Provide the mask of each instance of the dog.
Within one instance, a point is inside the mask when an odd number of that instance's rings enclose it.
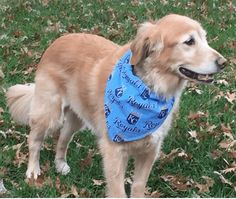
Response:
[[[20,123],[29,125],[31,129],[28,139],[29,151],[29,159],[26,177],[36,179],[40,175],[39,154],[44,138],[50,134],[58,135],[56,150],[55,162],[57,171],[66,174],[70,171],[66,158],[67,147],[75,131],[79,130],[84,126],[88,127],[98,135],[98,144],[103,157],[104,171],[107,183],[107,197],[126,197],[124,186],[124,178],[127,161],[131,155],[135,161],[135,168],[131,193],[131,197],[143,197],[147,180],[153,164],[160,154],[161,145],[171,126],[173,113],[177,110],[181,95],[188,80],[203,83],[211,83],[214,75],[224,68],[226,60],[222,55],[208,45],[205,32],[200,23],[188,17],[175,14],[171,14],[153,22],[146,22],[140,25],[135,38],[127,44],[120,46],[102,37],[90,34],[76,33],[66,35],[59,38],[52,43],[44,53],[40,61],[36,72],[35,83],[22,85],[17,85],[10,87],[6,94],[10,112],[13,118]],[[132,112],[127,120],[134,128],[126,127],[119,118],[120,114],[114,113],[117,120],[109,125],[107,118],[110,111],[104,104],[106,99],[110,99],[115,96],[109,96],[108,83],[111,75],[116,68],[123,70],[123,66],[119,66],[122,57],[129,74],[140,81],[153,95],[157,95],[169,103],[170,110],[157,128],[151,126],[147,134],[143,135],[138,139],[123,140],[124,132],[129,130],[139,134],[137,123],[139,116]],[[123,92],[128,93],[134,106],[142,107],[133,96],[128,85],[124,91],[117,90],[116,94],[119,98]],[[118,134],[111,138],[113,131],[109,134],[107,129],[119,128],[122,135]],[[128,82],[134,83],[126,73],[122,73]],[[113,100],[117,106],[121,103],[118,98]],[[151,110],[142,115],[149,116]],[[159,100],[153,99],[155,103]],[[108,95],[105,100],[104,95]]]

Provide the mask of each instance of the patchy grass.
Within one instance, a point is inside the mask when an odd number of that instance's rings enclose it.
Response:
[[[96,146],[95,136],[87,131],[78,133],[70,144],[68,155],[68,161],[71,167],[71,173],[66,176],[57,175],[53,163],[54,155],[52,142],[49,138],[41,154],[41,163],[44,174],[36,187],[28,185],[25,181],[25,176],[27,156],[27,135],[30,129],[18,125],[11,120],[6,106],[4,94],[8,87],[17,83],[32,82],[37,64],[43,52],[53,40],[68,32],[88,32],[101,35],[120,44],[124,44],[133,38],[138,24],[146,20],[157,19],[169,13],[177,13],[186,15],[200,21],[207,31],[210,45],[227,57],[229,62],[225,72],[218,76],[216,83],[210,86],[190,84],[182,98],[180,114],[164,144],[162,158],[154,166],[148,182],[148,191],[151,196],[172,197],[236,197],[235,187],[236,178],[235,171],[224,170],[230,168],[235,168],[236,108],[235,102],[236,84],[235,60],[236,42],[236,9],[235,1],[174,1],[156,0],[144,1],[81,0],[77,1],[73,0],[63,1],[57,0],[25,1],[1,0],[0,5],[0,68],[3,72],[5,77],[0,73],[1,82],[0,105],[0,145],[1,149],[0,158],[0,178],[8,191],[2,196],[9,197],[71,197],[75,196],[86,197],[104,197],[105,191],[104,187],[101,157]],[[132,175],[132,162],[130,162],[127,178],[126,187],[129,191],[129,179]]]

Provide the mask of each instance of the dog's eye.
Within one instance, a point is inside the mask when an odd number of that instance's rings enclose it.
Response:
[[[195,39],[193,37],[189,37],[191,38],[187,40],[183,43],[190,46],[195,44]]]

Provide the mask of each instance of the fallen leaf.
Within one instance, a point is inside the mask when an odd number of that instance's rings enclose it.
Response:
[[[51,178],[49,177],[47,177],[42,174],[39,176],[38,177],[35,181],[35,179],[33,177],[29,179],[30,178],[25,179],[25,182],[30,186],[32,186],[38,189],[40,189],[45,186],[48,186],[53,187],[53,182]]]
[[[61,193],[61,198],[63,194],[67,194],[68,192],[68,191],[64,183],[61,183],[60,177],[58,176],[57,175],[55,182],[55,187],[58,192]],[[69,196],[71,193],[70,191]]]
[[[130,177],[126,177],[124,181],[125,181],[125,184],[130,184],[130,186],[133,182],[131,178]]]
[[[146,187],[144,192],[145,196],[150,196],[151,192],[150,193],[151,188],[147,186]]]
[[[224,95],[223,91],[220,91],[218,95],[215,96],[213,101],[215,102],[216,101],[222,98],[223,96],[224,98],[225,93]]]
[[[19,150],[20,151],[22,144],[23,146],[24,141],[20,143],[12,146],[12,148],[11,146],[12,150]]]
[[[230,126],[228,124],[226,127],[224,123],[221,123],[221,130],[224,132],[231,133],[232,130]]]
[[[227,184],[234,188],[235,192],[236,190],[236,184],[234,184],[228,180],[220,173],[216,171],[213,172],[218,175],[220,179],[223,184]]]
[[[166,154],[162,153],[160,157],[160,164],[163,165],[171,161],[176,157],[179,152],[179,148],[178,148],[171,150],[172,151],[168,154]]]
[[[59,176],[57,176],[55,182],[55,186],[57,191],[60,191],[61,183]]]
[[[104,184],[106,182],[103,180],[99,180],[93,179],[93,185],[100,186]]]
[[[83,188],[82,188],[79,193],[79,197],[82,198],[90,198],[90,193],[87,189]]]
[[[47,6],[49,2],[49,0],[42,0],[41,2],[43,6]]]
[[[228,132],[223,132],[225,136],[227,136],[230,140],[234,140],[234,137],[232,133]]]
[[[40,189],[45,186],[49,187],[47,186],[53,187],[53,182],[51,178],[49,177],[47,177],[42,174],[35,180],[32,176],[31,178],[26,178],[25,181],[29,186],[32,186],[38,189]]]
[[[13,164],[17,165],[18,169],[23,163],[27,162],[28,158],[28,153],[25,153],[21,152],[21,148],[23,145],[25,141],[23,141],[23,142],[12,146],[12,149],[15,150],[16,150],[16,154],[14,159]]]
[[[223,152],[223,151],[216,149],[217,150],[213,150],[211,153],[211,157],[214,159],[216,159],[222,156]]]
[[[108,38],[111,40],[120,35],[120,31],[116,29],[112,28],[110,28],[107,30],[109,34],[108,33]]]
[[[178,153],[178,157],[188,157],[188,154],[183,151],[182,151]]]
[[[28,178],[25,179],[25,181],[28,185],[33,186],[34,186],[34,187],[39,189],[43,187],[45,183],[45,179],[44,175],[41,174],[37,179],[34,179],[32,176],[30,179]]]
[[[0,120],[0,127],[3,123],[4,125],[4,120]]]
[[[229,60],[232,64],[236,65],[236,58],[232,57],[230,57]]]
[[[236,151],[234,150],[228,152],[230,158],[236,158]]]
[[[161,192],[155,191],[151,193],[150,197],[153,198],[161,198],[159,197],[163,194],[159,193]]]
[[[231,127],[230,127],[228,124],[226,128],[225,124],[222,123],[221,125],[221,129],[223,132],[223,134],[232,140],[234,140],[234,136],[233,136]]]
[[[3,180],[0,179],[0,197],[3,193],[4,195],[7,191],[7,190],[4,185]]]
[[[132,6],[138,6],[140,2],[138,1],[140,0],[132,0],[131,2]]]
[[[80,167],[82,171],[83,169],[91,164],[93,159],[92,160],[93,156],[93,151],[91,150],[90,149],[87,155],[85,159],[84,157],[84,159],[80,161]]]
[[[67,198],[71,195],[70,191],[69,193],[64,193],[59,197],[62,198]]]
[[[0,66],[0,80],[4,79],[5,76]]]
[[[200,95],[204,92],[203,91],[199,89],[195,89],[195,92]]]
[[[13,33],[16,38],[19,38],[22,34],[22,32],[18,30],[17,30]]]
[[[199,143],[199,140],[197,138],[197,132],[195,130],[191,130],[187,132],[189,133],[191,137],[195,139],[196,143]]]
[[[35,67],[33,66],[31,66],[27,68],[28,69],[24,71],[23,74],[25,75],[32,74],[32,72],[34,72]]]
[[[95,34],[100,36],[104,36],[103,35],[101,31],[101,28],[98,26],[96,26],[92,28],[89,32],[91,34]]]
[[[195,120],[203,117],[207,117],[208,115],[208,113],[204,113],[204,112],[199,111],[196,113],[190,112],[188,116],[188,119],[193,120]]]
[[[226,169],[220,171],[225,174],[226,173],[227,173],[231,172],[236,171],[236,163],[233,163]]]
[[[169,162],[171,162],[174,158],[179,157],[181,157],[185,159],[189,159],[188,160],[192,158],[192,156],[191,155],[186,153],[183,149],[177,148],[172,150],[170,150],[172,151],[168,154],[161,153],[159,160],[160,158],[160,164],[158,165],[162,166]]]
[[[163,179],[166,183],[167,181],[171,186],[173,188],[179,191],[186,191],[193,185],[191,180],[188,180],[182,176],[166,175],[164,175],[159,178]]]
[[[7,137],[6,132],[0,130],[0,134],[6,139]]]
[[[55,148],[57,143],[56,141],[55,143],[55,139],[53,144],[46,142],[43,143],[43,148],[48,151],[52,151],[52,150],[57,148]],[[52,147],[52,145],[53,145],[53,146]]]
[[[168,4],[168,0],[160,0],[160,3],[164,5]]]
[[[234,3],[232,2],[228,2],[228,11],[231,12],[235,13],[236,11],[236,7]]]
[[[193,138],[197,138],[197,132],[194,130],[192,130],[188,132],[191,136]]]
[[[229,86],[229,83],[224,79],[220,80],[217,80],[216,82],[217,84],[221,84],[225,86]]]
[[[8,172],[8,169],[4,167],[1,167],[0,170],[0,177],[4,175]]]
[[[80,197],[77,191],[77,189],[75,185],[72,185],[71,189],[71,193],[77,198],[79,198]]]
[[[17,131],[16,131],[13,129],[9,129],[5,132],[3,132],[5,135],[11,137],[9,136],[13,136],[15,140],[16,139],[21,141],[23,139],[21,139],[22,137],[27,138],[28,138],[28,134]],[[3,151],[11,149],[12,150],[16,150],[19,146],[21,143],[19,143],[19,144],[8,147],[4,147],[3,150]],[[0,133],[1,135],[1,130]]]
[[[4,110],[1,106],[0,109],[0,117],[3,112],[4,114]]]
[[[202,178],[207,182],[204,184],[202,184],[195,182],[195,185],[194,185],[197,189],[198,187],[199,192],[202,193],[208,193],[210,192],[209,188],[211,188],[213,186],[214,182],[215,181],[211,178],[207,176],[202,176]]]
[[[46,172],[45,173],[48,171],[49,171],[50,166],[50,162],[48,159],[45,163],[45,165],[44,163],[41,167],[41,168],[42,173]]]
[[[18,189],[19,188],[21,187],[19,184],[12,180],[10,182],[12,185],[13,186]],[[17,182],[18,182],[18,181],[17,180]]]
[[[13,162],[13,164],[17,165],[18,169],[21,165],[21,164],[26,163],[28,159],[28,153],[25,153],[18,151],[17,150],[15,158]]]
[[[206,131],[209,132],[213,132],[213,130],[218,126],[214,125],[209,125],[211,126],[207,126]]]
[[[188,91],[192,91],[200,95],[204,92],[203,91],[199,89],[197,84],[194,82],[188,82]]]
[[[229,41],[228,46],[229,44],[229,47],[235,50],[236,50],[236,41]]]
[[[230,149],[232,147],[236,144],[236,140],[226,139],[228,140],[222,140],[219,144],[220,148],[226,149]]]
[[[227,101],[232,104],[234,103],[232,102],[236,100],[236,93],[234,92],[232,93],[228,92],[227,91],[226,96],[224,96]]]
[[[68,24],[67,31],[70,33],[75,33],[76,31],[76,26],[70,24],[69,26]]]

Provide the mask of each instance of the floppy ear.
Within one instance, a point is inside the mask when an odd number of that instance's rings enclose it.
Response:
[[[152,52],[157,50],[159,48],[158,44],[158,40],[162,41],[161,40],[154,30],[155,30],[156,27],[155,24],[148,22],[147,22],[143,24],[142,23],[138,30],[136,38],[133,41],[130,48],[132,52],[131,64],[134,65],[138,65],[136,64],[140,63],[146,59]]]

